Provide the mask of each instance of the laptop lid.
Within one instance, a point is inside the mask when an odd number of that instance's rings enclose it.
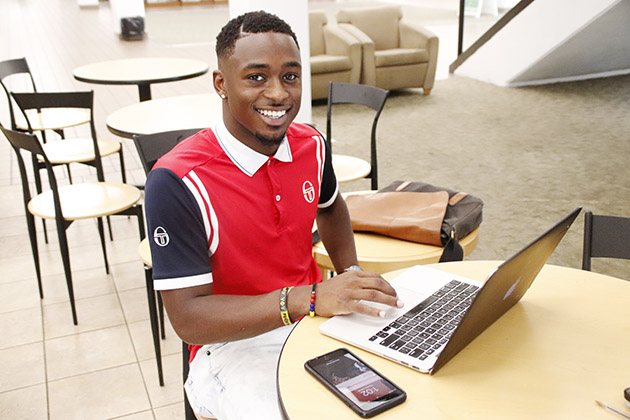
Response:
[[[473,301],[448,342],[438,357],[430,373],[433,374],[487,328],[505,313],[521,299],[581,211],[581,207],[578,207],[558,222],[551,228],[500,265],[491,273]]]

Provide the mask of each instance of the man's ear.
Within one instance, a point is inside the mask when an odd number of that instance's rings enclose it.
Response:
[[[220,70],[214,70],[213,73],[213,85],[215,90],[219,96],[223,99],[225,99],[227,94],[226,92],[225,85],[225,80]]]

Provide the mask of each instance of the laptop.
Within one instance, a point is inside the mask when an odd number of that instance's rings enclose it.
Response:
[[[377,318],[357,313],[333,317],[321,324],[319,332],[394,361],[424,373],[433,374],[521,299],[581,211],[579,206],[547,231],[496,268],[484,283],[425,266],[414,266],[395,278],[391,282],[405,306],[399,309],[388,307],[385,318]],[[371,302],[366,303],[381,308],[385,306]]]

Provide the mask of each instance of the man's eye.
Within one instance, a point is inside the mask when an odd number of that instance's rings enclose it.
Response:
[[[262,81],[264,80],[264,76],[259,74],[256,74],[248,76],[248,79],[255,81]]]
[[[294,73],[288,73],[290,74],[286,74],[285,77],[286,80],[293,81],[299,79],[299,75]]]

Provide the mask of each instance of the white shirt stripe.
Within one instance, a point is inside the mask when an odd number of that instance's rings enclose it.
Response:
[[[203,183],[193,170],[189,174],[194,181],[198,189],[206,203],[209,210],[210,216],[210,220],[212,231],[212,240],[209,247],[209,254],[213,255],[216,250],[218,246],[219,240],[219,225],[217,217],[210,200],[208,192]]]
[[[164,279],[161,279],[154,281],[154,290],[164,290],[179,289],[188,287],[192,287],[212,283],[213,281],[212,273],[207,273],[203,274],[184,277]]]

